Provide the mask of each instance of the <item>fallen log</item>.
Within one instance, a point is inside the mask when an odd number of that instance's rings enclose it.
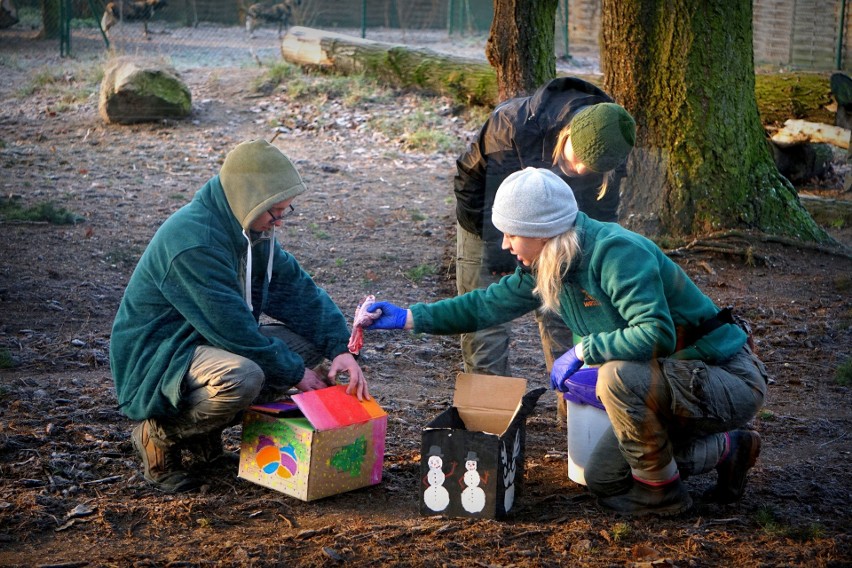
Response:
[[[786,120],[783,128],[772,134],[771,139],[775,144],[788,146],[806,142],[827,143],[848,150],[850,142],[850,130],[836,126],[796,119]]]
[[[494,106],[497,101],[496,73],[487,62],[474,59],[442,54],[426,48],[420,48],[374,41],[305,27],[293,27],[288,30],[281,44],[281,53],[285,61],[303,66],[323,68],[340,73],[362,73],[398,87],[416,87],[432,92],[450,96],[460,102],[470,105]]]
[[[375,41],[304,27],[291,27],[281,42],[281,52],[284,60],[304,67],[316,67],[339,73],[363,73],[398,87],[420,87],[435,92],[452,96],[461,103],[493,107],[497,101],[496,73],[484,59],[465,58],[442,54],[428,49]],[[819,122],[833,120],[834,112],[828,112],[824,107],[831,99],[831,91],[826,74],[804,73],[756,74],[755,93],[762,121],[766,124],[780,123],[788,117],[793,116]],[[587,73],[572,74],[601,87],[603,80],[601,74]]]

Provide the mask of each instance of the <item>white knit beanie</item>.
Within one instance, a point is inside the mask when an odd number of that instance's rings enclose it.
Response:
[[[571,229],[574,225],[578,209],[573,192],[567,183],[551,171],[544,169],[528,167],[509,176],[502,182],[498,189],[492,211],[492,221],[494,226],[503,233],[516,236],[550,238]]]

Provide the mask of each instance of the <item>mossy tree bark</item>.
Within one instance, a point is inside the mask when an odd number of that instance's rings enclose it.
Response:
[[[752,9],[751,0],[602,0],[602,63],[605,90],[632,112],[637,122],[637,145],[630,159],[628,182],[622,186],[622,223],[643,233],[682,236],[702,234],[724,229],[745,228],[819,242],[831,240],[801,205],[792,184],[777,172],[756,105],[752,34]]]
[[[513,97],[530,93],[556,75],[554,33],[555,35],[555,16],[558,0],[494,0],[494,15],[489,37],[486,44],[486,56],[497,75],[498,99],[502,101]]]

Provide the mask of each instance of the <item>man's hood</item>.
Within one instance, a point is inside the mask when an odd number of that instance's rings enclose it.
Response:
[[[219,178],[229,205],[233,214],[244,230],[248,231],[251,223],[275,204],[294,197],[306,191],[303,180],[293,164],[278,148],[263,140],[255,140],[241,143],[228,153],[219,173]]]

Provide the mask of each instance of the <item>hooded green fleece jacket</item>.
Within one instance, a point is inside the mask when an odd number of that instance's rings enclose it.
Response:
[[[210,345],[250,359],[259,365],[271,383],[285,386],[294,385],[303,379],[304,362],[281,341],[260,334],[258,323],[262,312],[283,323],[319,347],[329,359],[347,351],[349,332],[345,318],[327,294],[313,282],[291,255],[282,249],[269,234],[253,241],[252,248],[251,298],[254,311],[249,310],[244,294],[246,258],[249,245],[240,222],[235,218],[219,179],[217,175],[205,184],[192,201],[166,220],[154,236],[131,276],[113,326],[110,350],[111,368],[121,409],[132,420],[175,415],[181,403],[180,384],[189,367],[197,345]],[[247,211],[276,198],[273,194],[247,198],[238,210]],[[274,246],[271,279],[267,280],[269,246]]]
[[[697,325],[715,315],[720,310],[691,280],[680,267],[665,255],[653,242],[616,224],[598,222],[579,212],[576,224],[582,252],[565,277],[560,300],[560,315],[568,327],[581,337],[586,363],[595,365],[614,360],[641,361],[659,357],[698,359],[711,363],[727,360],[743,347],[747,337],[737,325],[725,324],[706,335],[694,344],[676,352],[677,327]],[[512,320],[539,307],[542,303],[533,292],[535,280],[519,267],[515,272],[486,288],[430,304],[419,303],[412,306],[415,333],[454,334],[474,331]]]

